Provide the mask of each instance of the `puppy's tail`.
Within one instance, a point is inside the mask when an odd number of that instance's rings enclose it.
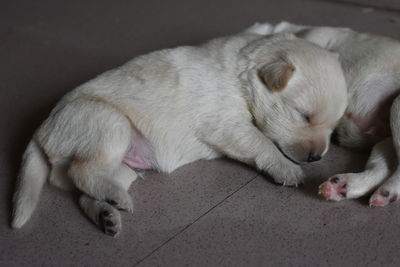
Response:
[[[40,194],[49,172],[50,166],[44,153],[37,143],[33,139],[29,144],[23,156],[23,160],[16,187],[16,191],[13,198],[13,213],[11,226],[14,228],[20,228],[29,220],[38,202]]]

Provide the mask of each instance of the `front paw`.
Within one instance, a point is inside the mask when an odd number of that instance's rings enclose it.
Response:
[[[348,189],[347,181],[340,176],[338,175],[337,175],[330,178],[325,182],[319,186],[319,189],[318,194],[323,196],[325,199],[333,201],[339,201],[346,198],[347,193]]]
[[[296,186],[296,187],[304,182],[304,179],[305,175],[303,171],[300,166],[294,164],[294,163],[287,161],[289,162],[275,164],[269,168],[267,172],[270,174],[276,183],[281,184],[285,186]]]

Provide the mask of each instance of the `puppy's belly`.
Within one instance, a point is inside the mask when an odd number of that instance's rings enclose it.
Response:
[[[400,93],[400,89],[398,83],[390,79],[378,76],[378,78],[373,78],[365,83],[365,87],[360,87],[353,95],[344,118],[346,120],[350,120],[359,128],[359,133],[363,135],[361,138],[368,139],[370,144],[373,144],[391,135],[390,128],[390,109],[394,100]]]
[[[378,139],[382,139],[386,137],[390,136],[390,130],[389,121],[383,118],[376,116],[364,116],[350,115],[352,116],[346,119],[348,119],[352,120],[354,124],[356,124],[360,131],[362,133]]]
[[[155,158],[152,146],[146,138],[136,129],[132,126],[132,138],[130,146],[128,150],[123,159],[123,162],[133,169],[148,170],[155,168]]]
[[[390,108],[394,99],[398,95],[398,91],[388,96],[380,98],[379,97],[373,98],[367,98],[363,99],[364,106],[370,107],[368,112],[358,113],[356,109],[354,104],[349,106],[349,111],[345,115],[344,120],[350,120],[358,127],[359,131],[368,142],[368,143],[373,144],[391,135],[390,128]]]

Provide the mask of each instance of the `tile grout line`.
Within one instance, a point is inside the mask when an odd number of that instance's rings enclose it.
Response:
[[[202,214],[193,221],[191,222],[171,237],[169,238],[141,259],[132,266],[136,266],[138,265],[157,251],[176,237],[182,233],[191,226],[206,215],[219,206],[229,198],[237,192],[246,186],[260,176],[260,174],[257,174],[238,188],[229,194],[224,198],[204,213]]]

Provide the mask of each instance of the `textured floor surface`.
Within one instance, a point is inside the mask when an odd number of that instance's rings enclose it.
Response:
[[[21,231],[14,231],[9,228],[12,193],[21,155],[31,135],[61,96],[84,81],[133,57],[153,50],[187,44],[195,44],[211,38],[236,32],[258,21],[278,22],[282,20],[305,24],[343,26],[400,38],[400,14],[391,8],[373,8],[341,2],[323,1],[274,0],[244,1],[235,0],[213,1],[205,0],[141,1],[61,1],[45,0],[41,1],[6,1],[0,10],[0,266],[400,266],[400,204],[395,203],[385,208],[368,208],[366,199],[331,203],[316,197],[317,185],[329,176],[338,172],[361,170],[367,156],[333,147],[322,161],[307,167],[308,183],[300,188],[286,188],[272,184],[267,177],[244,165],[226,159],[190,164],[169,175],[152,173],[134,183],[130,191],[137,205],[134,214],[123,214],[123,232],[115,239],[102,234],[81,212],[77,204],[77,196],[45,186],[39,206],[30,222]]]

